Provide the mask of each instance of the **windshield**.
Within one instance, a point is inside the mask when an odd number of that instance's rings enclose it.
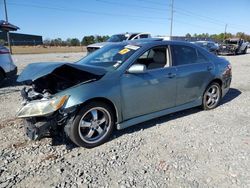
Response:
[[[124,35],[121,34],[117,35],[113,35],[106,41],[111,42],[120,42],[125,40],[128,38]]]
[[[108,71],[110,71],[114,70],[118,67],[130,57],[136,50],[140,48],[140,46],[121,44],[112,44],[110,45],[104,46],[104,47],[91,53],[76,63],[84,65],[98,67],[103,68]]]

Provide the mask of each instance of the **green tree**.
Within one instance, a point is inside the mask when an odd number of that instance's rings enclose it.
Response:
[[[87,45],[95,43],[95,38],[92,34],[91,36],[84,36],[81,42],[81,43],[83,46],[87,46]]]
[[[71,46],[80,46],[80,42],[79,39],[75,38],[71,39],[71,43],[70,41]]]
[[[48,38],[46,38],[43,42],[44,45],[49,46],[50,46],[51,40]]]
[[[67,38],[66,41],[65,41],[67,46],[71,46],[71,41],[72,39],[71,38]]]
[[[246,36],[244,32],[237,32],[236,35],[236,37],[244,39],[246,38]]]
[[[190,38],[191,38],[191,34],[189,33],[188,32],[185,36],[185,37]]]
[[[101,36],[97,35],[95,39],[95,42],[104,42],[106,40],[102,37],[104,36]]]

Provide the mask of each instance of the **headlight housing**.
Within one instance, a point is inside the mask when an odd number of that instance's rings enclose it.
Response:
[[[61,96],[59,97],[55,97],[50,99],[35,101],[33,101],[27,104],[20,109],[17,114],[17,117],[24,118],[29,117],[42,116],[50,114],[61,108],[65,103],[69,97],[70,96]]]

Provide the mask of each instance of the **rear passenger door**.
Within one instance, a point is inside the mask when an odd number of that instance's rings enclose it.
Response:
[[[177,74],[176,80],[177,82],[177,92],[176,105],[180,105],[195,101],[201,99],[203,92],[207,85],[213,77],[214,65],[200,52],[195,48],[190,46],[182,45],[171,45],[172,63],[175,68],[176,66]]]

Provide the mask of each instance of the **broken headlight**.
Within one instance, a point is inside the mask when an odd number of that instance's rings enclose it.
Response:
[[[28,117],[42,116],[50,114],[61,108],[65,103],[68,98],[68,96],[62,96],[53,98],[50,99],[33,101],[28,103],[19,110],[17,114],[17,117],[23,118]]]

